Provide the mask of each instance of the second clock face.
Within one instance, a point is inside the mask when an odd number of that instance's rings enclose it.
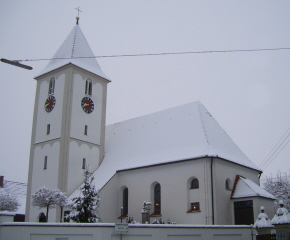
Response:
[[[84,112],[88,113],[88,114],[92,112],[93,112],[94,108],[94,103],[92,99],[88,97],[84,97],[81,102],[82,110],[83,108]]]
[[[51,112],[53,109],[55,105],[56,101],[55,97],[53,96],[49,96],[45,102],[45,106],[44,107],[46,112]]]

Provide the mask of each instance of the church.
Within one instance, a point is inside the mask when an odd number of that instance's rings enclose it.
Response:
[[[31,144],[27,191],[26,212],[26,221],[38,223],[40,213],[45,211],[31,205],[31,195],[42,186],[57,188],[66,193],[71,198],[80,195],[79,188],[83,182],[83,171],[86,167],[94,176],[95,187],[99,190],[101,200],[99,213],[103,222],[117,222],[130,215],[138,222],[142,221],[141,211],[144,201],[152,203],[150,222],[160,218],[181,224],[208,225],[252,224],[261,205],[265,206],[270,217],[273,213],[273,205],[274,197],[259,186],[259,180],[262,170],[251,161],[238,147],[216,121],[201,102],[194,102],[137,118],[106,126],[106,110],[107,86],[111,81],[101,69],[90,47],[77,22],[68,36],[43,71],[35,77],[37,82]],[[60,222],[63,217],[60,208],[50,210],[48,222]]]

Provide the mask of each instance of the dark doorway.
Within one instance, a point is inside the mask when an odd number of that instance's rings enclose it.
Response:
[[[235,224],[238,225],[247,225],[254,224],[253,206],[253,202],[252,200],[248,200],[246,201],[240,201],[234,202],[234,206]]]

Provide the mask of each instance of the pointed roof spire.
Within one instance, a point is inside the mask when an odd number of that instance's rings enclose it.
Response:
[[[48,64],[43,71],[36,76],[37,77],[61,67],[66,65],[70,63],[75,65],[86,70],[106,79],[109,80],[109,78],[104,74],[99,65],[88,43],[79,26],[80,25],[75,25],[74,27],[63,43]]]
[[[78,16],[76,18],[77,22],[76,23],[78,26],[79,22],[79,18],[80,20],[79,16],[79,12],[82,12],[79,7],[78,8],[74,8],[78,11]]]

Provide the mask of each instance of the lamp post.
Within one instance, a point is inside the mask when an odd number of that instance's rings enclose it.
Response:
[[[29,70],[32,70],[33,68],[29,66],[22,64],[18,61],[16,60],[13,61],[2,58],[1,57],[0,61],[5,63],[13,65],[19,67]]]
[[[142,218],[142,224],[147,223],[145,222],[150,223],[150,219],[149,218],[150,212],[152,205],[152,203],[150,202],[145,202],[144,200],[142,211],[141,210]]]

